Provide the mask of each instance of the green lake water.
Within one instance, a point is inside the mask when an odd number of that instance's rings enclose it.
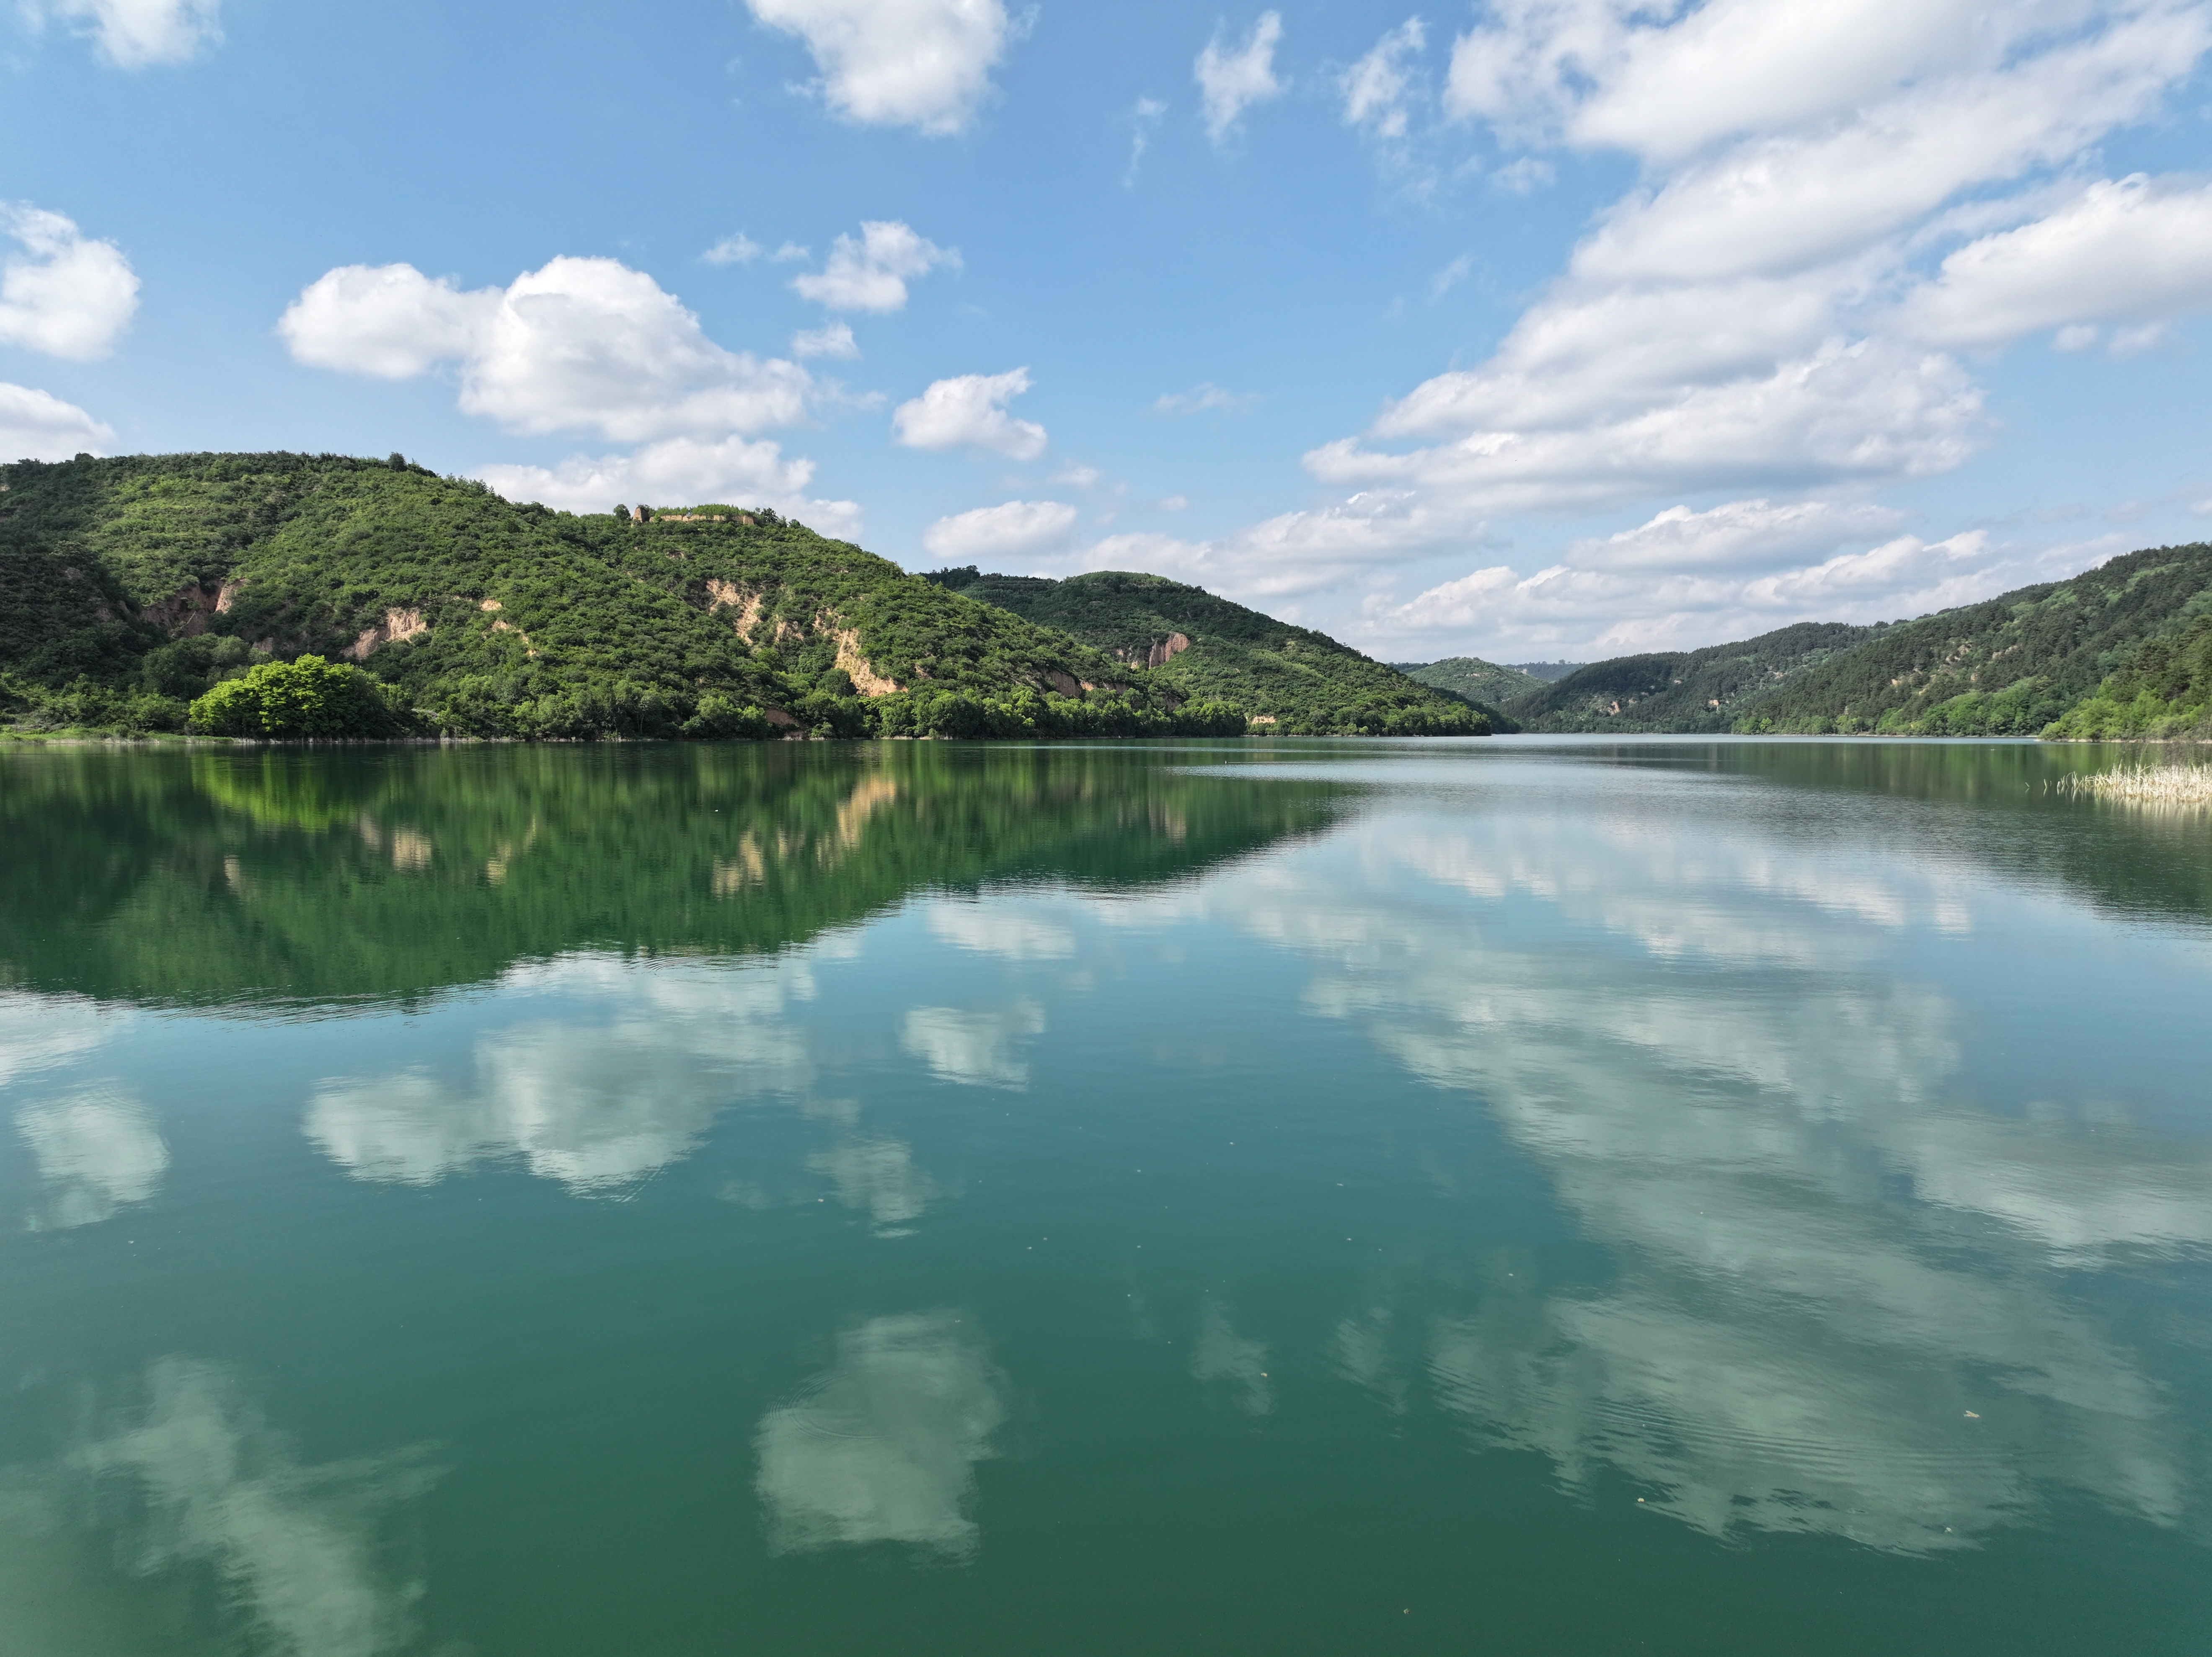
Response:
[[[2019,743],[1497,742],[12,751],[0,756],[0,1652],[6,1657],[620,1657],[1326,1654],[2203,1654],[2212,1650],[2212,814],[2153,814],[2053,793],[2052,780],[2114,756]]]

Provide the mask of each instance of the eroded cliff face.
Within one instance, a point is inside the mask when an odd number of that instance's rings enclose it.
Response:
[[[873,699],[897,694],[908,688],[878,671],[860,650],[859,629],[844,624],[843,616],[827,610],[814,616],[811,630],[780,618],[775,621],[767,643],[803,642],[817,633],[836,640],[836,665],[848,674],[859,695]],[[754,634],[761,623],[766,595],[726,580],[711,579],[707,584],[708,613],[726,608],[738,611],[731,623],[737,634],[749,644],[758,644]]]
[[[1180,631],[1170,634],[1165,640],[1154,643],[1141,655],[1133,652],[1128,658],[1133,664],[1149,668],[1160,666],[1192,646],[1192,640]]]
[[[241,583],[234,580],[218,584],[187,586],[169,597],[139,609],[138,618],[158,627],[173,639],[195,637],[206,633],[212,616],[229,613]]]
[[[365,660],[380,645],[407,641],[428,634],[429,627],[418,607],[393,607],[387,608],[383,622],[362,629],[352,645],[341,653],[347,658],[357,662]],[[499,608],[496,600],[484,600],[481,607],[489,610]]]
[[[848,673],[859,694],[872,699],[896,694],[906,689],[894,679],[876,672],[867,659],[860,653],[858,630],[842,627],[833,633],[838,646],[836,665]],[[1066,678],[1062,673],[1056,677]]]

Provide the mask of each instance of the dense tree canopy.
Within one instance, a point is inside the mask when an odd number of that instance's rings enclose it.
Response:
[[[892,563],[761,509],[719,505],[580,516],[504,501],[476,481],[438,476],[399,458],[205,454],[17,464],[0,474],[0,718],[30,726],[178,731],[208,695],[203,728],[276,732],[261,707],[270,666],[305,657],[359,666],[398,721],[422,733],[528,737],[1242,734],[1242,710],[1164,683],[1072,637],[907,574]]]
[[[1241,707],[1261,728],[1279,733],[1407,735],[1488,734],[1497,725],[1488,710],[1416,682],[1321,633],[1286,623],[1189,585],[1149,574],[1102,571],[1062,580],[985,574],[968,567],[935,572],[927,579],[945,588],[1066,633],[1132,666],[1151,663],[1148,683],[1183,698]]]

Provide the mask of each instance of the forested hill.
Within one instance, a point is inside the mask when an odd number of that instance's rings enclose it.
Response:
[[[1397,663],[1390,665],[1419,682],[1489,707],[1501,707],[1509,701],[1536,693],[1548,681],[1515,666],[1502,665],[1474,657],[1456,657],[1425,664]]]
[[[1639,654],[1583,665],[1548,684],[1523,671],[1463,657],[1406,669],[1423,682],[1478,694],[1512,674],[1523,683],[1499,697],[1504,713],[1529,731],[1929,735],[2045,735],[2060,738],[2212,737],[2212,544],[2138,550],[2066,580],[2021,588],[1987,601],[1891,624],[1799,623],[1746,640],[1692,651]]]
[[[1836,623],[1800,623],[1752,639],[1686,652],[1655,652],[1614,659],[1583,666],[1556,683],[1539,686],[1508,704],[1507,712],[1528,729],[1550,731],[1723,731],[1802,673],[1864,643],[1881,628]]]
[[[763,512],[715,505],[653,516],[573,515],[507,501],[471,480],[440,476],[401,461],[278,453],[146,456],[0,466],[0,719],[23,725],[177,730],[195,697],[283,680],[275,665],[308,653],[360,665],[330,677],[373,687],[360,704],[411,731],[524,737],[857,735],[1029,736],[1242,733],[1244,718],[1069,636],[905,574],[895,564]]]
[[[1480,734],[1510,726],[1490,709],[1419,683],[1322,634],[1284,622],[1194,586],[1149,574],[1102,571],[1063,580],[984,574],[971,566],[932,572],[926,578],[951,590],[1068,634],[1125,663],[1149,667],[1150,681],[1191,697],[1217,700],[1244,708],[1258,728],[1280,733]]]
[[[2203,652],[2191,629],[2212,610],[2212,545],[2197,544],[2133,552],[2067,580],[2025,587],[1987,601],[1887,628],[1853,650],[1820,663],[1747,710],[1735,728],[1757,731],[1875,731],[1922,735],[2179,735],[2203,726],[2212,678],[2192,665]]]

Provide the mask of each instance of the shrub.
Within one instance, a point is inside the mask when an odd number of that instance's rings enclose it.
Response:
[[[221,682],[190,705],[191,728],[206,733],[270,738],[374,738],[404,735],[412,723],[397,704],[397,696],[356,668],[305,654],[291,663],[270,662],[251,667],[242,677]]]

